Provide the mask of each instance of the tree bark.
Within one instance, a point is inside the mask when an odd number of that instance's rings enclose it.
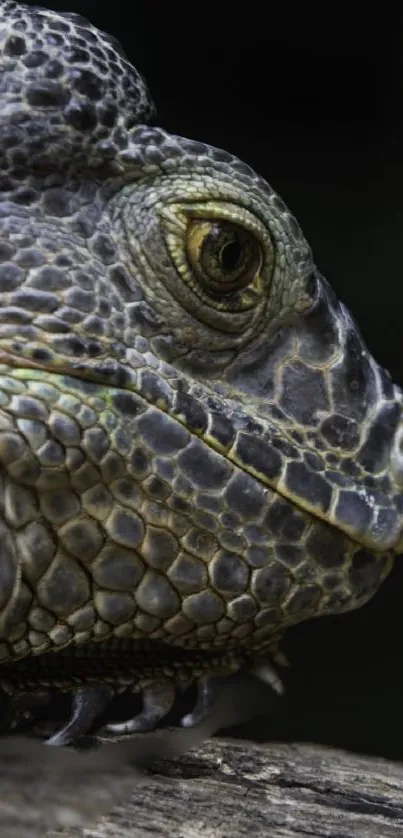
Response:
[[[35,743],[22,743],[22,752],[15,754],[15,745],[0,752],[0,833],[3,838],[56,838],[185,838],[240,838],[251,835],[255,838],[296,838],[300,836],[329,838],[400,838],[403,832],[403,764],[307,744],[253,744],[249,742],[209,739],[186,754],[157,761],[148,769],[134,768],[124,751],[115,746],[91,754],[57,753]],[[111,809],[117,800],[121,802],[108,814],[99,815]],[[47,829],[61,826],[65,828],[45,833]]]

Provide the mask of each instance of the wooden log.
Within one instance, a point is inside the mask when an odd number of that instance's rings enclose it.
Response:
[[[137,786],[130,801],[85,833],[86,838],[145,838],[237,838],[252,835],[256,838],[293,838],[307,836],[318,838],[401,838],[403,831],[403,765],[305,744],[256,746],[250,743],[212,740],[185,757],[160,766],[158,773],[147,777]],[[77,832],[73,837],[84,836],[84,832]]]
[[[174,838],[241,838],[251,835],[255,838],[353,838],[401,838],[403,831],[403,764],[307,744],[254,744],[244,741],[209,739],[186,754],[180,754],[181,745],[174,745],[180,755],[157,761],[148,769],[133,768],[128,748],[115,745],[87,755],[63,751],[63,757],[37,743],[22,741],[20,745],[2,746],[0,762],[0,835],[4,838],[56,838]],[[100,815],[118,803],[109,814]],[[64,826],[57,832],[45,830]]]

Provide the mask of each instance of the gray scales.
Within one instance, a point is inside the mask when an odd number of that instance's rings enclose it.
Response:
[[[158,127],[145,83],[112,39],[75,14],[63,14],[0,0],[0,675],[7,725],[14,730],[32,703],[62,691],[72,693],[72,716],[49,740],[58,745],[79,741],[95,724],[115,693],[141,692],[143,712],[98,733],[101,740],[152,729],[173,705],[177,688],[198,684],[197,706],[183,724],[197,724],[210,710],[220,679],[242,667],[281,687],[273,664],[282,662],[278,643],[287,627],[312,617],[346,611],[366,603],[389,573],[396,553],[403,552],[403,453],[402,392],[368,352],[355,321],[318,271],[299,226],[278,195],[253,170],[228,152],[170,134]]]

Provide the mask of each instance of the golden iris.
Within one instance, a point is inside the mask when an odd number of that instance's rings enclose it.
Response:
[[[245,288],[253,282],[261,266],[262,256],[260,244],[254,235],[247,230],[229,221],[210,221],[202,219],[194,219],[190,222],[187,232],[187,256],[192,270],[206,290],[216,294],[223,295],[231,294]]]

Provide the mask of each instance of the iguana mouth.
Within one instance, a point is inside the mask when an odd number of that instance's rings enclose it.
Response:
[[[87,687],[110,686],[112,692],[129,690],[140,693],[144,685],[158,677],[175,679],[184,688],[193,683],[196,678],[213,669],[230,672],[239,668],[239,661],[229,652],[218,653],[213,651],[181,648],[176,648],[157,641],[122,639],[114,638],[109,640],[73,647],[68,647],[55,652],[32,656],[3,664],[0,673],[0,685],[4,692],[14,698],[30,693],[34,694],[60,692],[74,692],[81,685]]]

